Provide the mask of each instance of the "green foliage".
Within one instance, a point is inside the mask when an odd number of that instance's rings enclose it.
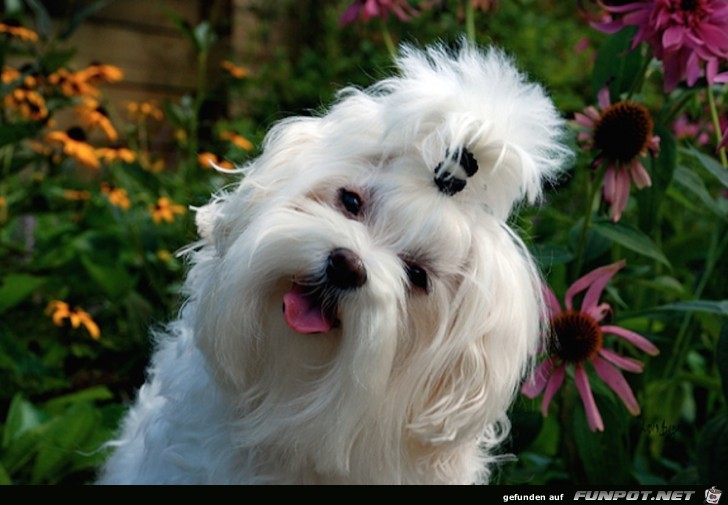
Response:
[[[87,139],[76,152],[51,136],[65,116],[84,121],[74,113],[92,93],[70,93],[59,77],[82,81],[83,69],[74,68],[75,49],[60,43],[109,1],[79,2],[80,10],[37,0],[5,1],[6,13],[39,33],[38,42],[3,38],[0,133],[0,484],[90,483],[125,405],[142,382],[150,348],[149,327],[169,319],[179,306],[184,263],[173,253],[196,239],[189,206],[202,205],[214,191],[234,180],[201,166],[197,156],[205,151],[241,165],[254,154],[271,122],[291,114],[308,114],[328,104],[343,85],[365,86],[392,71],[382,21],[341,26],[338,21],[350,0],[321,3],[305,0],[255,3],[259,36],[272,42],[249,77],[209,76],[213,54],[224,51],[219,11],[193,27],[173,12],[165,12],[197,56],[197,90],[180,100],[136,105],[135,110],[96,95],[119,134],[119,141],[110,141],[100,129],[87,127]],[[560,181],[547,191],[543,207],[523,210],[516,222],[559,300],[577,279],[593,269],[622,260],[627,264],[608,285],[601,301],[610,305],[609,323],[637,332],[656,344],[661,354],[650,358],[615,336],[605,336],[604,347],[646,364],[643,373],[624,373],[642,411],[633,418],[613,391],[586,366],[605,430],[591,432],[569,366],[563,387],[542,417],[540,401],[518,397],[512,411],[513,431],[506,447],[517,459],[498,468],[494,480],[500,483],[650,484],[716,482],[727,464],[728,336],[725,250],[728,246],[728,171],[715,152],[714,130],[703,122],[710,100],[725,118],[726,85],[717,85],[707,96],[703,84],[663,92],[661,65],[644,46],[631,49],[633,29],[607,36],[591,29],[571,2],[511,0],[488,12],[475,11],[472,37],[482,44],[497,44],[512,54],[521,69],[543,83],[567,118],[597,102],[597,92],[608,85],[612,104],[628,99],[649,109],[660,144],[659,154],[640,157],[653,185],[639,191],[633,186],[620,221],[610,220],[602,189],[607,163],[591,165],[599,153],[579,147],[576,130],[568,132],[577,156]],[[420,3],[420,15],[405,23],[390,15],[386,31],[396,42],[453,44],[463,35],[469,0]],[[243,102],[246,113],[230,117],[209,113],[230,98]],[[698,124],[699,133],[676,132],[674,120],[685,117]],[[126,156],[103,158],[98,148],[128,148]],[[48,111],[30,114],[38,96]],[[247,138],[254,147],[231,141],[231,133]],[[65,19],[49,14],[51,7],[64,10]],[[103,93],[103,85],[82,82]],[[23,100],[8,98],[20,89]]]

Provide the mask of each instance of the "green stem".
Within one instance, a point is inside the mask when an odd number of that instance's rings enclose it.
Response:
[[[633,83],[628,92],[627,99],[631,99],[638,91],[640,91],[645,81],[647,76],[647,72],[652,59],[651,54],[646,54],[644,60],[642,67],[638,75],[639,76]]]
[[[715,99],[712,87],[707,85],[708,100],[710,108],[711,116],[717,143],[721,142],[722,136],[721,127]],[[723,147],[718,151],[718,155],[724,168],[728,168],[728,157],[726,153],[726,149]]]
[[[388,27],[386,20],[382,20],[382,33],[384,42],[390,55],[393,60],[397,58],[397,50]]]
[[[591,226],[593,212],[594,202],[597,196],[600,184],[595,184],[589,172],[586,176],[586,183],[585,193],[588,195],[587,198],[585,213],[576,253],[576,260],[573,274],[575,278],[579,275],[584,261],[584,255],[588,237],[588,233]]]
[[[573,484],[584,484],[586,481],[583,468],[579,454],[573,428],[573,415],[576,409],[577,394],[572,382],[564,386],[560,408],[558,415],[561,426],[560,435],[560,449]]]
[[[465,11],[466,33],[467,37],[470,42],[475,43],[476,41],[475,16],[475,11],[472,0],[465,0]]]

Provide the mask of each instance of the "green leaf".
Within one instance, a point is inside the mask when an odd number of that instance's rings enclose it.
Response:
[[[658,310],[664,310],[684,312],[703,312],[715,314],[721,316],[728,316],[728,300],[718,300],[714,301],[710,300],[691,300],[689,301],[684,301],[663,305],[657,307]]]
[[[681,149],[681,152],[694,158],[710,173],[717,178],[724,187],[728,187],[728,172],[717,160],[702,153],[693,147]]]
[[[43,124],[39,122],[23,122],[25,123],[0,124],[0,147],[10,144],[16,143],[24,139],[34,136],[43,126]]]
[[[66,395],[54,398],[45,404],[45,408],[51,413],[61,411],[72,405],[80,403],[89,403],[98,400],[107,400],[113,398],[113,395],[107,387],[103,386],[97,386]]]
[[[574,259],[574,254],[566,247],[555,244],[535,244],[532,251],[537,263],[543,268],[547,268],[551,266],[568,263],[570,261]]]
[[[113,265],[106,264],[102,265],[95,262],[95,259],[88,255],[81,255],[81,261],[87,272],[94,281],[113,299],[120,299],[132,290],[133,284],[129,274],[123,267],[117,264]]]
[[[23,5],[21,0],[4,0],[5,14],[8,18],[13,18],[23,14]]]
[[[165,7],[163,10],[165,14],[177,27],[184,36],[190,40],[195,47],[198,53],[202,50],[198,43],[197,38],[193,29],[188,21],[170,9]]]
[[[37,0],[25,0],[29,7],[34,11],[36,20],[35,21],[38,33],[45,39],[49,39],[51,35],[52,27],[51,17],[42,3]]]
[[[604,432],[593,432],[589,429],[584,409],[580,401],[574,410],[573,431],[577,451],[584,468],[588,483],[592,484],[609,485],[623,484],[629,481],[629,470],[630,466],[626,451],[624,440],[626,425],[624,408],[605,396],[597,394],[594,390],[595,398],[605,426]]]
[[[37,277],[26,274],[10,274],[0,281],[0,313],[19,304],[34,293],[38,288],[46,282],[46,278]]]
[[[522,452],[529,448],[538,436],[544,423],[543,418],[540,412],[519,408],[516,404],[511,413],[510,418],[512,423],[510,439],[511,443],[510,451],[517,454]]]
[[[60,480],[68,470],[74,460],[90,457],[89,452],[91,448],[87,447],[87,441],[91,439],[99,424],[100,417],[91,404],[83,403],[74,405],[62,416],[53,419],[42,439],[32,474],[32,480],[33,484],[46,483],[54,483]]]
[[[47,416],[26,400],[18,393],[14,397],[11,403],[3,432],[2,449],[0,453],[0,463],[11,476],[33,458],[36,453],[39,441],[46,427]]]
[[[606,220],[597,220],[592,225],[593,230],[604,237],[617,243],[632,251],[658,261],[671,268],[670,262],[664,254],[654,242],[645,234],[633,226],[623,222],[612,223]]]
[[[683,298],[686,293],[685,289],[678,279],[670,276],[659,276],[655,278],[651,278],[641,279],[637,281],[637,284],[669,294]]]
[[[195,44],[201,52],[208,52],[216,39],[216,35],[208,21],[203,21],[194,28],[193,33]]]
[[[8,473],[5,468],[1,463],[0,466],[0,485],[11,485],[12,481]]]
[[[108,5],[113,0],[97,0],[96,2],[79,9],[74,9],[70,18],[68,25],[59,37],[60,40],[65,40],[76,30],[85,19],[99,11]]]
[[[724,400],[728,403],[728,322],[724,322],[722,326],[718,342],[716,346],[716,361],[722,381]]]
[[[681,166],[675,171],[675,180],[684,188],[693,194],[698,200],[702,201],[709,210],[720,217],[725,217],[725,213],[710,194],[703,181],[696,173],[691,170]]]
[[[593,93],[598,93],[604,86],[609,85],[611,97],[617,97],[623,93],[628,92],[639,77],[643,64],[643,57],[639,51],[630,50],[632,37],[634,33],[634,29],[625,29],[607,38],[600,48],[596,57],[591,81]]]
[[[58,49],[49,51],[41,56],[41,65],[45,72],[52,73],[67,65],[75,55],[77,51],[75,48],[69,48],[67,49]]]
[[[44,414],[29,402],[23,398],[24,397],[18,392],[13,398],[10,405],[3,433],[2,444],[3,449],[9,447],[12,441],[18,439],[25,433],[34,429],[43,423],[47,417]]]
[[[728,414],[723,413],[710,420],[704,427],[699,438],[697,448],[697,462],[698,470],[702,482],[720,482],[725,479],[726,468],[728,468]]]
[[[3,449],[0,453],[0,463],[10,475],[14,474],[34,458],[37,452],[40,441],[47,424],[43,424],[36,427],[31,430],[24,433],[19,437],[11,442],[8,447]]]

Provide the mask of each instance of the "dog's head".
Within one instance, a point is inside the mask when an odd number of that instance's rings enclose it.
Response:
[[[502,420],[539,336],[541,308],[539,278],[522,244],[505,223],[517,201],[538,199],[543,182],[556,174],[567,152],[559,142],[563,121],[541,88],[526,81],[503,54],[493,49],[486,54],[466,45],[454,54],[437,47],[424,52],[406,48],[398,61],[400,73],[365,90],[347,89],[325,116],[289,119],[277,124],[267,137],[262,155],[244,169],[245,176],[236,190],[219,195],[197,215],[204,246],[196,252],[187,285],[199,343],[220,381],[239,400],[241,440],[255,438],[315,457],[316,471],[342,475],[353,470],[352,451],[366,451],[372,459],[384,459],[375,447],[400,447],[404,466],[408,450],[427,459],[439,450],[445,467],[452,448],[470,444]]]

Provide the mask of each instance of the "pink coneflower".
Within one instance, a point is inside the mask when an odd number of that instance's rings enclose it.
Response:
[[[359,19],[366,21],[378,17],[383,19],[387,18],[390,12],[402,21],[408,21],[419,13],[405,0],[355,0],[353,4],[346,10],[339,20],[340,25],[345,25],[353,22]]]
[[[617,335],[653,357],[660,351],[644,337],[632,331],[613,325],[599,325],[612,308],[606,303],[598,303],[606,284],[626,263],[621,261],[597,269],[580,278],[568,288],[565,298],[565,310],[562,309],[555,295],[547,286],[544,290],[550,319],[551,335],[544,348],[549,355],[536,369],[533,380],[525,382],[521,392],[532,399],[544,392],[541,408],[542,414],[546,417],[550,402],[563,383],[567,366],[573,366],[575,383],[583,403],[590,429],[604,431],[604,425],[593,396],[585,366],[585,362],[590,362],[597,374],[622,400],[631,414],[639,415],[640,408],[632,391],[619,369],[635,373],[642,372],[644,365],[640,362],[620,355],[603,347],[604,334]],[[573,302],[574,296],[586,291],[579,310],[575,310]]]
[[[592,164],[595,168],[607,162],[604,184],[604,198],[610,205],[610,217],[615,222],[619,221],[629,198],[630,180],[640,189],[651,186],[651,179],[640,159],[648,153],[655,155],[659,152],[659,137],[653,134],[654,122],[647,108],[642,104],[626,100],[611,104],[609,90],[605,88],[598,93],[599,110],[593,106],[586,107],[583,113],[576,113],[574,123],[585,129],[578,134],[578,140],[584,143],[582,148],[596,151],[596,156]]]
[[[651,1],[633,2],[622,5],[605,5],[601,6],[610,14],[600,22],[592,23],[595,28],[607,33],[614,33],[627,26],[636,26],[637,30],[633,39],[633,48],[644,41],[650,45],[656,58],[663,62],[665,77],[665,89],[669,91],[675,88],[684,78],[689,86],[693,86],[703,74],[711,85],[717,73],[720,61],[728,58],[728,0],[653,0]]]

